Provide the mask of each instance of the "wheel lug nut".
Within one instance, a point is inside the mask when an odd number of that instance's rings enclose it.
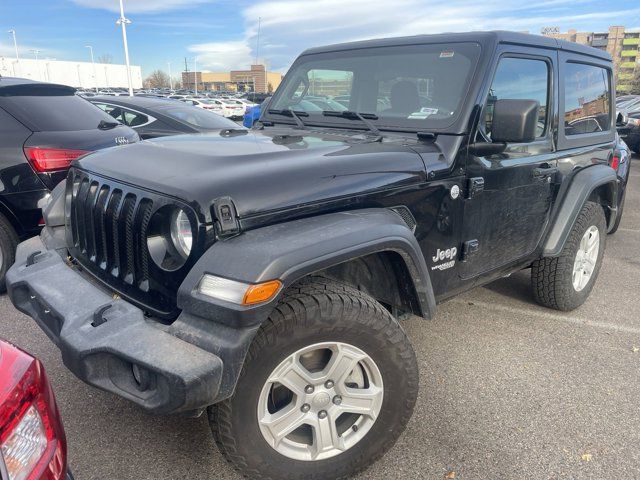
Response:
[[[305,388],[305,393],[310,394],[314,392],[314,387],[311,385],[307,385]]]
[[[301,410],[304,413],[306,413],[310,411],[310,405],[305,403],[305,404],[302,405]]]
[[[321,410],[318,414],[318,417],[321,419],[325,419],[327,416],[327,412],[325,410]]]
[[[340,405],[342,403],[342,399],[341,396],[337,395],[333,397],[333,403],[336,405]]]
[[[334,382],[331,380],[327,380],[325,384],[325,388],[330,389],[334,387]]]

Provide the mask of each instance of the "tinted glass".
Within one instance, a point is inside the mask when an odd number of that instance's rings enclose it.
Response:
[[[148,123],[149,119],[146,115],[126,109],[126,108],[111,104],[95,103],[95,105],[103,110],[115,119],[126,125],[133,127],[139,126]]]
[[[308,113],[307,122],[320,121],[336,123],[340,118],[323,116],[322,110],[340,111],[346,109],[378,115],[378,119],[372,120],[380,125],[409,127],[419,129],[442,127],[452,124],[464,100],[479,53],[479,45],[472,43],[455,43],[373,48],[306,55],[299,58],[287,74],[284,83],[278,88],[269,109],[291,109]],[[283,118],[267,115],[275,121]]]
[[[179,105],[158,107],[157,111],[174,119],[194,126],[201,130],[218,129],[227,129],[240,128],[238,124],[221,116],[203,109],[195,107]]]
[[[569,136],[579,134],[606,131],[611,128],[610,101],[610,89],[608,73],[605,69],[594,66],[576,63],[566,63],[564,84],[565,102],[565,112],[564,116],[565,128],[565,135]]]
[[[113,122],[113,119],[102,110],[81,97],[73,94],[69,95],[49,96],[14,96],[2,98],[3,105],[9,112],[28,125],[33,125],[37,131],[71,131],[96,129],[101,121]]]
[[[489,93],[485,110],[485,131],[490,137],[493,112],[493,106],[496,100],[513,99],[538,101],[540,105],[536,134],[539,138],[545,134],[547,119],[547,102],[549,95],[549,75],[548,64],[541,60],[518,58],[502,58],[499,63]]]

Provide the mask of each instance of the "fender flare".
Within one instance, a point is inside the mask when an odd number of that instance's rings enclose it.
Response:
[[[423,317],[430,318],[435,314],[436,303],[426,263],[416,238],[398,214],[386,209],[364,209],[353,211],[332,213],[268,226],[245,232],[240,235],[214,243],[194,265],[178,291],[178,306],[189,313],[204,317],[233,327],[243,327],[259,324],[266,320],[278,297],[265,304],[252,307],[239,306],[201,295],[197,291],[197,286],[204,273],[252,284],[277,279],[283,282],[283,290],[305,276],[343,262],[377,252],[392,251],[399,253],[405,263],[413,283]]]
[[[606,199],[611,213],[608,223],[608,228],[614,225],[617,212],[617,199],[618,179],[615,170],[609,166],[600,164],[585,168],[576,173],[562,199],[561,203],[545,241],[542,254],[543,257],[552,257],[559,256],[579,214],[587,200],[596,189],[604,185],[610,185]]]

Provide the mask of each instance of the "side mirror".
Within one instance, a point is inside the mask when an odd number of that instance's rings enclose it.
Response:
[[[528,143],[535,140],[540,105],[538,101],[530,100],[506,99],[496,100],[494,105],[491,132],[491,138],[493,143]]]

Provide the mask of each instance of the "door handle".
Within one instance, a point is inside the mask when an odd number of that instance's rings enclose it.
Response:
[[[549,177],[557,173],[560,170],[556,167],[553,167],[549,165],[545,166],[543,166],[536,168],[533,169],[533,176],[536,178],[542,178]]]

